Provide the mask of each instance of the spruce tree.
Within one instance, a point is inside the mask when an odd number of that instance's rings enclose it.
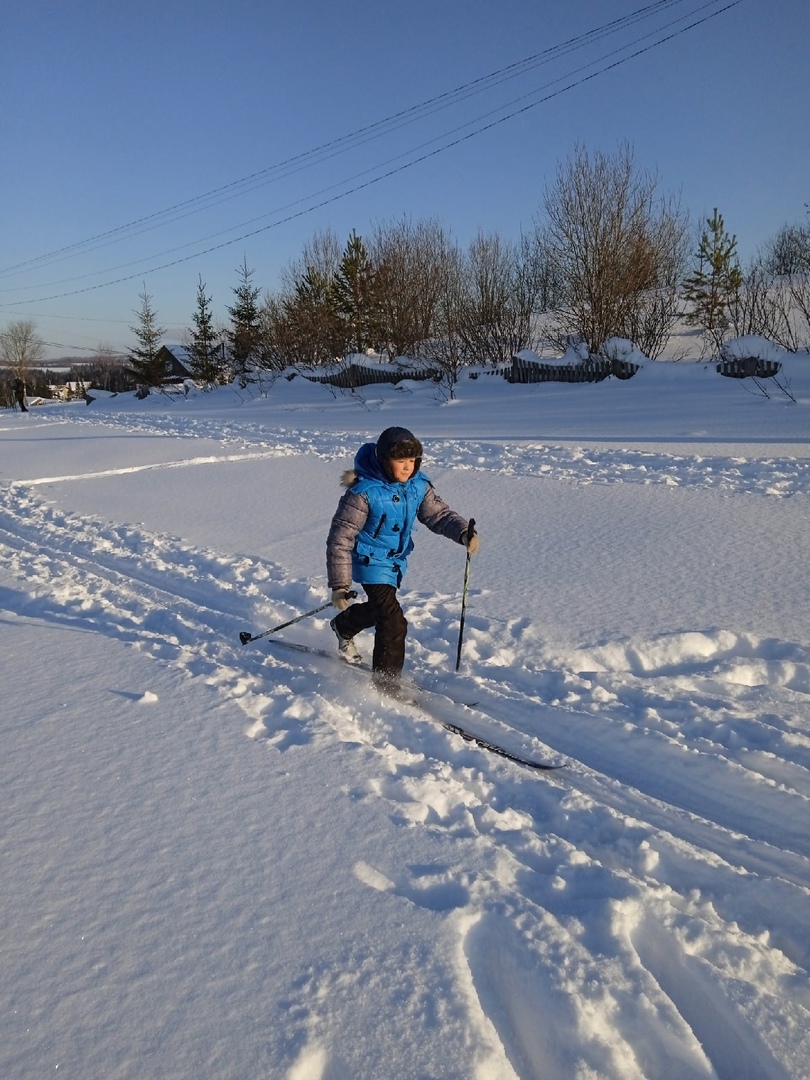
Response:
[[[346,348],[346,337],[343,322],[337,307],[335,280],[317,269],[308,265],[304,275],[296,281],[293,296],[286,301],[284,307],[286,317],[297,326],[297,336],[303,361],[326,365],[345,354]]]
[[[206,287],[200,276],[198,281],[197,298],[197,308],[192,317],[194,328],[191,332],[189,351],[192,372],[195,378],[209,385],[219,382],[222,372],[221,347],[214,327],[211,306],[211,297],[206,295]]]
[[[246,258],[238,269],[239,283],[233,290],[236,302],[227,309],[231,318],[231,326],[228,335],[234,372],[244,382],[251,362],[257,358],[260,335],[260,317],[258,300],[261,290],[251,284],[254,270],[248,268]]]
[[[137,323],[129,328],[136,335],[137,345],[129,350],[129,368],[136,381],[141,385],[148,388],[160,386],[164,381],[166,376],[165,363],[159,356],[161,338],[165,332],[165,328],[157,326],[157,316],[152,306],[151,297],[146,293],[145,286],[141,296],[141,306],[133,312],[137,315]]]
[[[363,352],[377,345],[380,329],[380,305],[378,300],[374,268],[362,239],[353,231],[348,241],[334,280],[334,295],[336,307],[344,325],[348,348],[352,351]]]
[[[707,229],[703,232],[697,254],[697,265],[692,274],[683,283],[684,298],[693,305],[687,318],[690,324],[704,326],[718,345],[722,342],[723,332],[729,326],[728,308],[738,293],[743,281],[743,275],[736,257],[736,237],[726,231],[723,218],[715,207],[712,218],[707,219]]]

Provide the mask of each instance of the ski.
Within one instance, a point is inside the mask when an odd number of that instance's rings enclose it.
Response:
[[[412,708],[444,729],[481,749],[519,765],[538,771],[554,771],[565,767],[565,762],[551,763],[524,756],[500,744],[471,731],[466,727],[455,722],[446,720],[437,715],[421,697],[443,699],[455,706],[473,709],[477,703],[468,703],[457,699],[445,691],[434,690],[409,679],[405,686],[414,693],[413,697],[392,697],[392,702]],[[348,667],[367,673],[372,673],[369,663],[350,664],[341,660],[332,652],[313,646],[278,638],[273,638],[266,641],[270,646],[324,658],[335,664],[344,664]]]
[[[464,740],[472,743],[478,747],[498,756],[502,757],[515,763],[539,771],[554,771],[565,767],[565,763],[552,763],[539,761],[519,755],[496,743],[473,734],[459,725],[443,721],[439,721],[446,730],[459,736]]]

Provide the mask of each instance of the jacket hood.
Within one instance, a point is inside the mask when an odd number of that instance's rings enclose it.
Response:
[[[376,443],[367,443],[362,445],[355,456],[354,465],[354,471],[358,477],[379,480],[385,482],[390,482],[391,478],[376,454]]]

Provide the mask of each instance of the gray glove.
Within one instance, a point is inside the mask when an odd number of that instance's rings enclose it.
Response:
[[[349,594],[349,590],[345,588],[332,589],[331,599],[332,605],[339,611],[343,611],[351,604],[351,598]]]

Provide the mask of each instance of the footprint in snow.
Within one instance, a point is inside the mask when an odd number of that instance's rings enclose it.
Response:
[[[452,878],[449,871],[437,871],[433,868],[413,868],[413,880],[396,883],[364,861],[358,861],[353,868],[356,877],[363,883],[379,892],[388,892],[408,900],[418,906],[436,912],[451,911],[463,907],[469,903],[470,897],[469,889],[461,882]]]

